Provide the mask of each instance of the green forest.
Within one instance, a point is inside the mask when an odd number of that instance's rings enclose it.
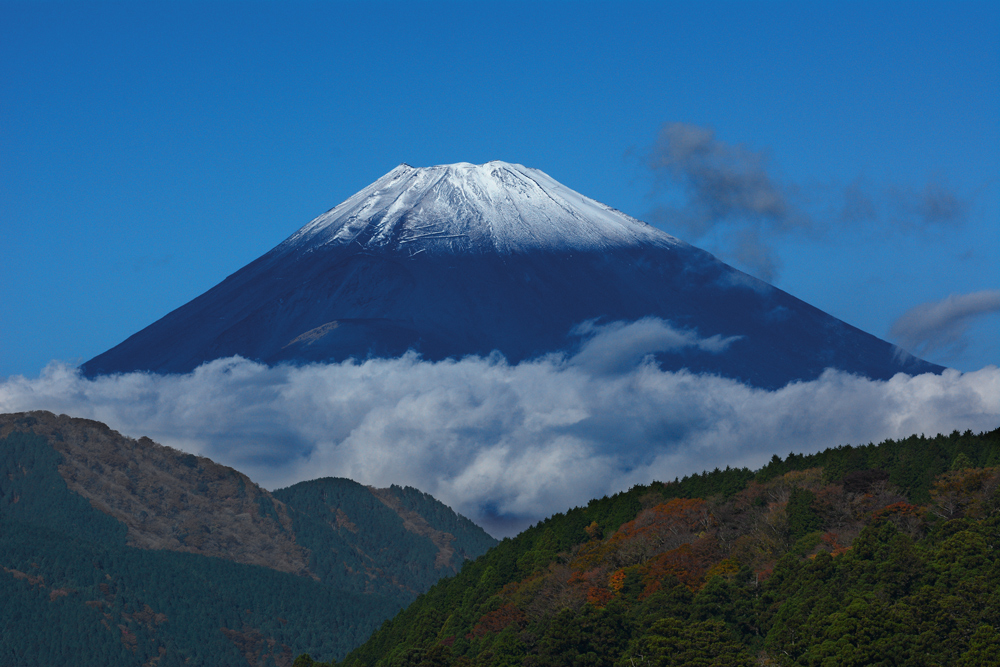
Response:
[[[457,572],[466,560],[481,555],[498,542],[478,527],[429,495],[408,487],[370,488],[348,479],[322,478],[269,493],[233,469],[141,439],[125,438],[102,423],[41,412],[0,415],[0,642],[0,665],[241,665],[290,667],[296,655],[307,652],[324,660],[341,658],[443,575]],[[190,544],[214,548],[216,553],[183,549]]]
[[[69,490],[57,471],[59,456],[40,435],[15,432],[0,442],[0,469],[19,472],[0,476],[0,556],[3,568],[0,572],[0,665],[64,665],[104,667],[147,664],[154,658],[157,665],[246,665],[251,655],[255,664],[287,664],[297,653],[309,651],[328,659],[342,656],[403,605],[397,598],[346,592],[322,582],[261,567],[192,554],[161,550],[144,550],[126,546],[126,528]]]
[[[522,665],[602,666],[679,665],[1000,665],[1000,430],[979,434],[969,432],[833,448],[811,455],[775,456],[760,470],[725,468],[632,489],[549,518],[469,561],[492,543],[477,527],[413,488],[366,491],[351,480],[318,479],[274,492],[289,508],[292,530],[310,553],[312,578],[196,554],[128,547],[126,527],[69,490],[58,469],[62,455],[35,432],[10,432],[0,446],[0,665],[215,665],[400,667]],[[433,583],[440,561],[457,575]],[[403,529],[403,515],[420,525],[418,533]],[[261,515],[276,512],[273,503],[259,500]],[[391,493],[390,507],[374,493]],[[351,570],[370,574],[362,578],[345,576]]]
[[[942,665],[1000,665],[1000,430],[976,435],[970,432],[834,448],[812,455],[775,456],[759,471],[727,468],[632,489],[552,517],[503,542],[452,577],[440,581],[342,661],[351,666],[539,665],[577,667],[660,665]],[[296,658],[296,667],[321,664],[305,653]]]
[[[476,525],[428,495],[410,487],[393,486],[389,489],[405,508],[415,512],[455,538],[450,561],[437,568],[435,562],[439,549],[429,540],[406,529],[400,516],[357,482],[341,478],[320,478],[274,491],[274,497],[293,508],[292,517],[297,543],[311,551],[309,569],[323,581],[340,589],[363,593],[375,593],[398,600],[401,604],[411,602],[419,592],[426,590],[444,574],[458,571],[465,559],[485,552],[497,542]],[[356,577],[351,573],[378,570],[378,577]],[[327,519],[332,516],[342,517],[343,525],[338,528]]]

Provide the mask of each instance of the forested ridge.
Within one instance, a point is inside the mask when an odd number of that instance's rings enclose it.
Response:
[[[568,666],[715,665],[999,665],[1000,656],[1000,430],[976,435],[969,432],[833,448],[816,454],[776,456],[759,471],[729,468],[636,488],[547,519],[465,565],[457,576],[438,582],[343,661],[352,666],[537,665]],[[312,665],[312,656],[301,655],[295,664]]]
[[[269,494],[235,470],[143,440],[133,441],[96,422],[37,412],[0,416],[0,666],[69,665],[104,667],[150,665],[242,665],[287,667],[302,651],[326,659],[340,658],[446,572],[456,572],[466,558],[482,554],[496,540],[425,493],[409,488],[370,489],[350,480],[327,478],[306,482]]]

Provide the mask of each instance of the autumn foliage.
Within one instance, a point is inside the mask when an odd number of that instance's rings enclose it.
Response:
[[[991,547],[1000,528],[1000,467],[970,467],[950,449],[944,455],[919,437],[908,443],[840,449],[823,455],[778,457],[758,472],[718,471],[668,484],[652,484],[552,518],[490,552],[487,571],[472,563],[453,584],[432,591],[424,605],[440,604],[442,624],[437,637],[458,637],[445,664],[474,666],[543,665],[630,667],[642,664],[728,665],[875,664],[886,655],[930,656],[922,664],[984,664],[980,658],[1000,651],[1000,559]],[[431,648],[422,653],[371,654],[351,664],[430,665]],[[968,461],[1000,460],[1000,432],[992,434],[995,450],[976,452],[974,436],[953,434],[948,442],[963,446]]]
[[[467,637],[469,639],[476,637],[482,637],[489,633],[498,633],[513,624],[522,625],[526,622],[526,615],[517,607],[512,604],[508,603],[495,610],[484,615],[474,627]]]

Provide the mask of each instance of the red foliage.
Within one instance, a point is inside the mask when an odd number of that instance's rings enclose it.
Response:
[[[571,585],[586,585],[593,586],[603,583],[606,572],[606,567],[597,567],[586,571],[578,570],[574,570],[570,576],[567,583]]]
[[[679,498],[670,500],[664,503],[643,511],[633,520],[622,525],[609,541],[613,544],[638,538],[654,538],[698,532],[708,527],[712,521],[706,503],[703,499],[683,499]]]
[[[675,577],[679,582],[693,592],[699,590],[704,583],[705,572],[713,565],[714,545],[711,540],[699,540],[692,544],[684,544],[677,548],[662,553],[652,559],[641,569],[644,571],[643,582],[646,586],[640,595],[640,599],[647,597],[660,588],[662,579],[669,576]]]
[[[835,557],[843,554],[850,550],[850,546],[844,546],[839,543],[837,534],[832,532],[827,532],[822,535],[821,540],[827,547],[831,556]]]
[[[526,624],[527,620],[524,612],[514,605],[509,603],[493,611],[489,612],[483,616],[466,637],[468,639],[482,637],[491,633],[499,633],[511,624],[518,624],[520,628]]]
[[[700,499],[674,499],[643,511],[633,520],[622,525],[606,544],[613,563],[619,567],[644,563],[657,554],[693,541],[714,523],[706,502]]]
[[[879,510],[873,512],[873,518],[877,519],[894,515],[901,515],[920,516],[921,512],[921,508],[917,506],[904,502],[897,502],[886,506]]]

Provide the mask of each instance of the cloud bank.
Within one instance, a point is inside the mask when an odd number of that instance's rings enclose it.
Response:
[[[940,301],[920,304],[912,308],[896,319],[891,328],[890,335],[899,346],[919,356],[929,355],[944,350],[959,352],[966,346],[965,335],[973,321],[984,316],[1000,312],[1000,290],[984,290],[979,292],[957,295],[953,294]]]
[[[671,479],[718,466],[762,466],[774,453],[813,452],[829,446],[959,430],[983,431],[1000,426],[1000,370],[992,366],[970,374],[947,370],[943,375],[897,376],[883,383],[830,370],[814,381],[794,383],[775,391],[760,390],[721,377],[662,371],[643,351],[690,345],[723,350],[727,340],[699,339],[653,319],[600,328],[576,357],[553,356],[511,365],[499,356],[436,362],[423,361],[416,355],[359,362],[269,367],[236,357],[207,363],[189,374],[165,376],[140,373],[86,379],[67,364],[51,363],[38,378],[11,377],[0,383],[0,412],[40,409],[103,421],[128,436],[148,435],[160,443],[206,456],[242,471],[266,487],[275,488],[323,476],[341,476],[378,486],[409,484],[430,493],[499,536],[513,534],[538,519],[638,483]]]

